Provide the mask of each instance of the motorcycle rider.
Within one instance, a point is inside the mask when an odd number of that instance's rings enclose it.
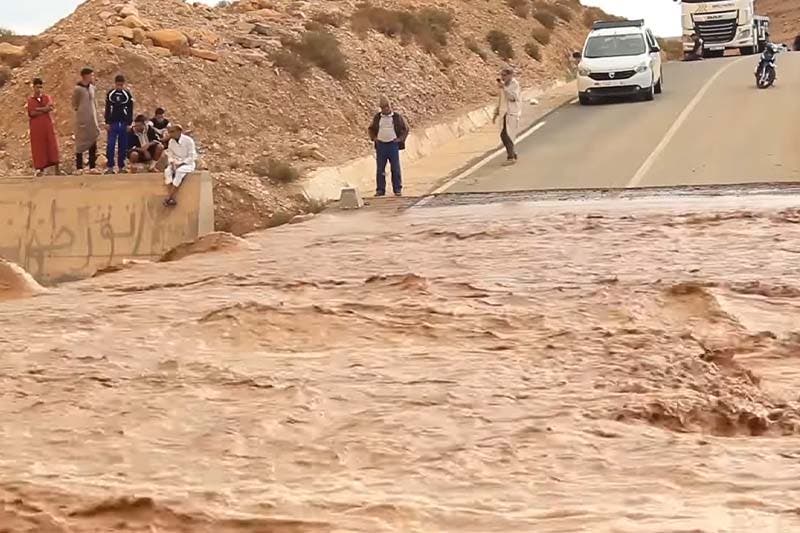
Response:
[[[775,56],[780,53],[780,48],[770,41],[770,37],[769,33],[765,33],[765,46],[756,70],[756,77],[758,79],[761,68],[765,63],[772,68],[773,77],[772,82],[773,84],[777,79],[777,71],[774,67]]]
[[[689,55],[689,60],[702,60],[704,51],[704,41],[699,35],[696,31],[692,33],[691,38],[693,42],[693,48]]]

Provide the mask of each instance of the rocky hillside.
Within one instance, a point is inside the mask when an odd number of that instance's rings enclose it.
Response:
[[[30,171],[26,117],[23,107],[32,77],[41,76],[61,106],[56,119],[66,166],[71,165],[71,117],[67,102],[81,66],[94,66],[102,94],[119,71],[126,75],[137,98],[138,111],[151,113],[156,106],[166,107],[169,117],[188,128],[199,142],[204,163],[215,173],[219,228],[239,233],[270,224],[271,214],[299,208],[291,194],[294,171],[341,162],[370,151],[363,132],[380,93],[389,94],[417,128],[492,98],[495,73],[507,62],[518,67],[523,84],[545,83],[567,77],[573,65],[569,54],[583,42],[590,21],[603,16],[601,11],[583,8],[577,0],[400,0],[358,4],[353,0],[304,1],[284,0],[243,0],[214,7],[177,0],[87,0],[71,15],[28,43],[0,44],[0,81],[9,78],[0,91],[0,150],[0,175]]]
[[[785,42],[786,44],[793,45],[795,40],[800,34],[800,1],[796,0],[757,0],[757,10],[760,14],[764,14],[771,17],[771,31],[773,40],[777,42]]]

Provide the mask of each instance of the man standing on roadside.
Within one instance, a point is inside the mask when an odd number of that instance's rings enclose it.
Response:
[[[390,163],[393,191],[395,196],[402,196],[402,176],[400,160],[400,151],[405,150],[405,142],[409,132],[408,124],[402,116],[393,110],[389,99],[382,95],[379,102],[380,112],[375,115],[368,131],[370,138],[374,143],[376,152],[377,169],[376,176],[376,196],[385,196],[386,190],[386,163]]]
[[[498,118],[502,116],[501,140],[507,152],[507,160],[504,165],[514,165],[519,158],[515,147],[515,141],[519,129],[522,110],[521,103],[521,91],[519,83],[514,76],[514,71],[510,68],[503,68],[497,81],[500,91],[499,101],[492,121],[496,122]]]
[[[132,93],[126,86],[126,81],[124,76],[120,74],[115,77],[115,88],[107,92],[105,107],[105,121],[108,134],[107,151],[107,167],[106,174],[114,174],[115,148],[117,148],[117,167],[120,172],[124,172],[127,153],[128,132],[133,122],[134,99]]]
[[[35,78],[32,83],[33,89],[33,95],[28,98],[27,106],[30,128],[30,139],[35,175],[40,177],[48,167],[55,167],[55,175],[61,175],[59,149],[52,116],[55,106],[54,100],[49,95],[45,94],[43,89],[44,83],[41,78]]]
[[[81,70],[81,79],[74,88],[71,100],[72,107],[75,114],[75,134],[76,173],[83,174],[84,165],[83,153],[88,151],[88,165],[90,173],[96,173],[97,141],[100,133],[95,103],[95,79],[93,69],[86,67]]]
[[[188,136],[183,134],[183,128],[179,125],[175,124],[169,126],[168,130],[169,142],[167,150],[168,161],[168,165],[164,172],[165,178],[165,183],[168,188],[168,196],[164,201],[164,205],[168,207],[177,205],[175,198],[178,190],[186,176],[195,170],[197,157],[196,146],[194,140]]]

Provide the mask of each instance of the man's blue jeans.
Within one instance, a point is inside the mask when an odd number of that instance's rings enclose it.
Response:
[[[402,180],[399,145],[396,141],[387,143],[378,141],[375,143],[376,149],[377,172],[376,175],[376,194],[383,195],[386,191],[386,163],[390,163],[393,192],[397,194],[401,193],[402,189]]]
[[[123,122],[111,123],[108,133],[107,152],[107,167],[110,169],[114,167],[115,155],[115,147],[118,147],[117,162],[117,167],[121,169],[125,168],[128,146],[128,125]]]

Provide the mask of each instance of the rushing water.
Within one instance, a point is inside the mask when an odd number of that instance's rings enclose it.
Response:
[[[371,532],[787,532],[800,530],[800,416],[797,387],[800,382],[800,216],[789,199],[716,201],[720,210],[711,213],[706,200],[535,205],[524,204],[415,209],[404,213],[325,214],[310,222],[253,235],[245,245],[165,263],[146,265],[57,288],[44,295],[0,303],[0,532]]]

